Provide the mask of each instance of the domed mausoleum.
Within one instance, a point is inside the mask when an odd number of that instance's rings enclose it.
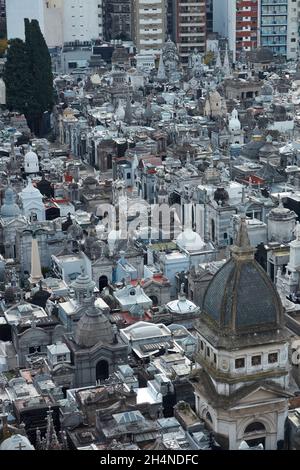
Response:
[[[200,308],[193,302],[187,299],[186,295],[184,291],[184,284],[182,284],[177,300],[173,300],[169,302],[166,306],[166,310],[167,314],[171,316],[171,322],[184,326],[189,329],[194,327],[194,325],[199,316]]]
[[[24,161],[24,168],[25,172],[27,175],[40,173],[39,172],[39,162],[37,154],[31,150],[25,154]]]
[[[76,344],[83,348],[90,348],[94,346],[100,342],[103,344],[113,344],[114,338],[113,327],[109,320],[103,313],[100,309],[95,306],[95,304],[86,299],[82,301],[85,308],[84,313],[78,322],[75,334],[75,338]]]
[[[202,367],[192,381],[194,386],[197,413],[216,435],[216,439],[225,448],[237,450],[243,440],[250,446],[262,443],[265,449],[275,449],[284,438],[284,425],[288,412],[288,399],[291,395],[287,390],[289,383],[288,336],[283,320],[283,310],[280,298],[271,280],[254,258],[255,250],[250,245],[246,222],[243,217],[235,244],[231,249],[231,257],[220,269],[211,280],[204,297],[202,308],[196,328],[199,346],[197,360]]]
[[[75,293],[75,297],[79,305],[80,318],[76,326],[75,333],[65,335],[65,341],[72,354],[75,372],[74,381],[74,386],[79,387],[90,385],[99,380],[105,380],[114,372],[116,365],[119,361],[126,363],[128,351],[126,346],[119,337],[116,326],[112,325],[108,317],[100,308],[95,305],[95,299],[94,294],[95,284],[86,273],[82,273],[72,285]]]
[[[171,313],[180,315],[184,315],[194,313],[198,313],[199,311],[199,307],[189,300],[187,298],[183,290],[184,284],[182,284],[180,292],[177,300],[174,300],[170,302],[166,305],[167,310]]]
[[[34,220],[41,221],[45,221],[45,207],[43,201],[43,196],[37,188],[33,186],[31,179],[29,179],[27,186],[22,190],[19,196],[22,204],[23,214],[27,217],[33,218]]]

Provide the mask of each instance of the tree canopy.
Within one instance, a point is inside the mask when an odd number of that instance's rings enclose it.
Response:
[[[31,74],[27,56],[27,49],[25,43],[20,39],[12,39],[9,43],[9,47],[7,53],[7,59],[3,76],[6,86],[7,106],[10,111],[17,111],[26,115],[28,110],[28,105],[30,86]]]
[[[54,103],[53,80],[51,61],[49,51],[44,38],[41,32],[38,21],[25,19],[25,43],[19,39],[15,39],[10,41],[4,75],[4,80],[6,84],[7,96],[7,105],[10,110],[17,111],[24,114],[26,118],[31,131],[38,135],[41,135],[41,126],[43,118],[43,114],[47,111],[51,111]]]

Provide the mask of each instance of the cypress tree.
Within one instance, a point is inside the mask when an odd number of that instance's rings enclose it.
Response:
[[[27,115],[29,105],[30,93],[31,74],[29,65],[26,44],[20,39],[12,39],[9,43],[9,47],[7,53],[7,59],[3,77],[6,87],[6,92],[7,106],[10,111],[15,111]]]
[[[30,105],[28,108],[27,119],[29,126],[35,134],[40,135],[43,113],[47,111],[51,111],[54,103],[53,80],[51,60],[50,54],[44,38],[41,32],[38,21],[25,19],[25,40],[29,65],[31,74],[30,93],[29,92],[30,100],[29,99]]]

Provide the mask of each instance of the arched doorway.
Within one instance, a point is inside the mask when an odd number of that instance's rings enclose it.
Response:
[[[159,304],[157,296],[153,295],[151,295],[148,297],[152,300],[153,304],[154,307],[158,306],[158,302]]]
[[[264,424],[258,421],[256,421],[251,423],[245,428],[244,435],[244,439],[250,447],[256,446],[262,443],[265,449],[266,439],[266,433],[267,435],[266,429]]]
[[[99,282],[99,291],[102,292],[104,288],[108,286],[108,280],[107,276],[103,275],[101,277],[100,275]]]
[[[96,368],[96,380],[104,380],[108,378],[109,378],[109,365],[107,361],[105,360],[101,360],[97,363]]]
[[[213,422],[210,412],[207,412],[206,415],[206,420],[210,422],[212,425]]]
[[[212,218],[211,223],[211,236],[213,243],[215,240],[215,222]]]

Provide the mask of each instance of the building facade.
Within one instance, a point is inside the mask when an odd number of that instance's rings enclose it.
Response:
[[[292,395],[287,391],[289,383],[288,335],[283,322],[283,310],[280,298],[270,279],[254,259],[255,250],[250,245],[245,219],[242,220],[235,244],[231,249],[231,257],[215,275],[209,285],[205,294],[197,328],[199,340],[199,350],[198,361],[203,367],[194,383],[196,402],[196,411],[218,438],[223,447],[233,450],[238,449],[243,440],[251,447],[260,444],[267,450],[281,449],[284,441],[285,423],[288,413],[288,398]]]
[[[133,39],[139,53],[150,55],[154,55],[160,52],[165,41],[166,31],[167,5],[165,0],[133,0],[132,5],[132,25]]]
[[[176,0],[176,28],[175,41],[177,45],[181,61],[183,65],[188,65],[188,58],[193,50],[198,50],[196,51],[204,54],[206,42],[206,0]]]
[[[104,39],[108,41],[114,39],[131,40],[131,7],[132,5],[131,0],[104,0],[103,9],[103,29]]]
[[[213,30],[228,39],[229,50],[232,52],[234,62],[237,58],[241,51],[249,51],[258,47],[260,43],[259,24],[260,0],[214,0],[213,7]]]
[[[297,53],[299,41],[299,7],[298,2],[291,0],[283,0],[279,2],[275,0],[261,0],[261,42],[262,46],[270,48],[275,55],[281,55],[289,59],[294,59],[297,57]]]
[[[103,21],[102,0],[64,0],[63,5],[63,37],[64,43],[68,43],[78,41],[82,42],[89,41],[93,39],[98,39],[103,37]]]
[[[223,36],[228,38],[229,48],[232,52],[234,61],[239,58],[239,54],[243,51],[250,51],[260,47],[268,48],[276,55],[281,55],[289,59],[296,59],[299,42],[299,18],[300,8],[298,2],[293,0],[214,0],[213,7],[213,30]]]
[[[42,32],[45,38],[48,47],[52,47],[61,46],[63,42],[63,0],[22,0],[22,2],[16,0],[9,0],[6,4],[7,28],[7,38],[10,39],[16,38],[25,39],[25,33],[24,20],[25,18],[38,20]]]
[[[42,32],[49,48],[61,46],[65,43],[70,43],[78,41],[83,42],[90,41],[93,39],[102,39],[103,35],[103,21],[102,0],[24,0],[21,2],[17,0],[10,0],[7,4],[7,31],[8,39],[18,38],[25,39],[24,19],[26,18],[38,20]]]

